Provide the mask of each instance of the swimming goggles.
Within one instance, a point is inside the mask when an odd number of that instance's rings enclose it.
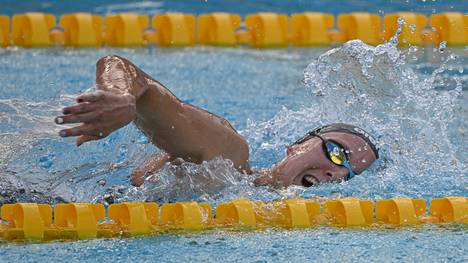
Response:
[[[291,145],[300,144],[308,140],[313,137],[318,137],[322,141],[323,149],[324,153],[331,162],[339,166],[344,167],[348,170],[348,174],[346,180],[353,178],[357,174],[353,172],[350,164],[348,156],[343,146],[336,142],[331,140],[326,139],[316,133],[312,131],[308,133]]]

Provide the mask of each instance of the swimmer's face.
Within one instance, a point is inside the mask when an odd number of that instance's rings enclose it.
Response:
[[[330,161],[325,154],[323,149],[322,142],[317,136],[312,138],[300,144],[291,146],[287,148],[287,156],[277,164],[273,166],[271,170],[260,175],[255,181],[255,185],[270,185],[280,187],[285,187],[291,185],[295,185],[308,186],[331,182],[339,182],[345,180],[348,174],[348,170],[344,166],[339,166]],[[377,159],[370,146],[363,139],[358,136],[351,134],[339,132],[329,132],[321,135],[323,138],[337,142],[347,151],[349,151],[348,155],[352,170],[356,173],[360,173],[372,164]]]

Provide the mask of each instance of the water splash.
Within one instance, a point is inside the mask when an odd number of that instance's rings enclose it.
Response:
[[[232,162],[218,157],[210,161],[206,161],[198,165],[193,163],[185,162],[179,165],[173,165],[168,163],[159,171],[147,177],[142,187],[126,187],[118,186],[109,188],[103,196],[97,196],[94,201],[105,203],[110,203],[135,200],[163,202],[182,201],[191,201],[195,200],[213,203],[215,203],[241,196],[247,197],[252,196],[254,188],[250,180],[245,180],[245,175],[238,172],[233,166]]]
[[[459,80],[453,88],[447,85],[445,90],[437,90],[436,78],[447,69],[448,63],[457,57],[451,56],[436,70],[429,77],[423,78],[407,66],[404,53],[397,48],[397,43],[391,41],[376,47],[370,46],[357,39],[346,43],[341,47],[326,52],[308,66],[304,72],[304,83],[312,95],[311,104],[296,112],[284,109],[272,120],[262,123],[250,123],[248,129],[244,133],[255,148],[253,152],[253,159],[275,156],[271,159],[280,159],[283,155],[284,147],[309,130],[324,124],[336,122],[352,123],[369,131],[377,137],[382,159],[362,176],[345,183],[334,185],[325,185],[306,191],[304,195],[348,196],[377,197],[387,197],[403,195],[412,196],[426,196],[456,194],[465,195],[468,182],[465,160],[461,159],[463,148],[452,142],[448,132],[459,108],[462,85]]]

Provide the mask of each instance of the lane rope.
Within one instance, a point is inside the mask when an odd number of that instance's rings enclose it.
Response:
[[[102,16],[90,13],[71,13],[61,15],[58,20],[53,14],[30,12],[11,16],[0,16],[0,46],[43,47],[59,46],[72,47],[142,47],[150,45],[165,47],[192,46],[197,44],[215,46],[234,46],[245,45],[255,48],[308,47],[337,45],[353,39],[360,39],[367,44],[376,45],[388,40],[395,35],[400,22],[402,26],[399,38],[399,46],[424,45],[438,45],[443,42],[450,46],[463,46],[468,44],[468,15],[461,12],[452,12],[433,14],[428,17],[420,13],[402,12],[391,13],[382,17],[376,14],[360,12],[346,13],[335,16],[327,13],[312,12],[296,13],[290,15],[267,12],[248,14],[243,18],[238,14],[217,12],[198,15],[173,12],[149,16],[136,13],[125,13]]]
[[[239,228],[247,230],[270,228],[309,228],[319,226],[342,227],[378,227],[383,225],[396,227],[403,226],[414,226],[424,224],[444,224],[449,223],[468,224],[468,198],[460,196],[433,198],[429,203],[429,211],[426,211],[427,204],[426,200],[400,197],[375,201],[358,199],[353,197],[322,201],[298,198],[266,203],[244,199],[238,199],[219,204],[214,211],[208,203],[188,202],[167,203],[160,205],[153,202],[127,202],[111,205],[106,209],[102,204],[80,203],[68,203],[58,204],[53,207],[47,204],[27,203],[4,204],[1,208],[0,237],[6,240],[35,240],[44,241],[60,239],[83,239],[127,236],[152,235],[177,231],[198,231],[221,228]]]

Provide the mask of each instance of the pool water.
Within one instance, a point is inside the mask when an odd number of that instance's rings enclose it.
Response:
[[[334,49],[326,48],[268,50],[199,47],[168,49],[155,48],[127,49],[62,49],[24,49],[13,47],[0,50],[0,203],[28,201],[54,203],[66,201],[111,203],[136,200],[166,202],[191,200],[208,202],[214,205],[238,197],[268,201],[296,196],[308,198],[321,197],[331,198],[352,196],[375,200],[400,196],[429,199],[435,197],[455,195],[467,196],[468,179],[467,168],[468,52],[466,47],[446,49],[437,47],[398,49],[389,43],[372,48],[359,41],[352,41]],[[130,187],[129,175],[134,168],[158,151],[134,125],[130,125],[97,142],[92,142],[76,148],[73,138],[64,139],[57,136],[61,127],[54,124],[53,119],[64,105],[71,105],[75,96],[91,88],[94,83],[96,59],[109,54],[117,54],[127,58],[164,84],[177,96],[186,102],[202,107],[228,119],[249,142],[252,166],[257,170],[269,167],[284,156],[286,146],[312,128],[331,122],[347,122],[363,127],[377,138],[382,158],[367,171],[352,180],[338,184],[327,184],[311,188],[293,187],[283,190],[252,187],[251,179],[236,172],[227,161],[217,159],[199,165],[185,164],[181,168],[187,176],[178,179],[175,167],[168,166],[154,175],[140,188]],[[130,260],[170,262],[197,261],[301,262],[306,261],[381,261],[468,262],[466,225],[428,226],[410,228],[343,229],[320,227],[306,230],[216,231],[121,239],[106,239],[40,244],[0,243],[0,261],[126,261]],[[146,1],[120,5],[105,3],[90,10],[102,13],[121,9],[139,11],[142,5],[154,6],[159,11],[177,10],[179,5],[162,2],[152,3]],[[455,7],[463,11],[455,0],[452,5],[410,1],[411,10]],[[246,13],[234,2],[208,1],[206,8],[234,8],[233,12]],[[299,1],[289,9],[273,1],[271,8],[290,13],[309,7]],[[59,2],[43,2],[42,8],[59,14],[67,11]],[[383,11],[408,10],[404,3],[381,3]],[[185,8],[193,7],[192,13],[204,12],[203,4],[189,3]],[[363,1],[354,1],[339,12],[354,10]],[[19,4],[16,9],[8,5],[7,13],[25,11]],[[254,11],[267,8],[258,3]],[[206,180],[213,182],[206,187]]]
[[[21,262],[35,262],[46,259],[71,262],[126,262],[130,261],[143,262],[294,262],[447,262],[467,262],[466,249],[463,245],[466,241],[466,230],[461,227],[446,228],[434,227],[416,229],[384,229],[373,231],[358,229],[343,229],[321,228],[306,230],[273,230],[253,232],[240,232],[216,231],[200,234],[167,235],[154,237],[125,239],[113,239],[41,244],[3,244],[0,253],[0,257]]]

